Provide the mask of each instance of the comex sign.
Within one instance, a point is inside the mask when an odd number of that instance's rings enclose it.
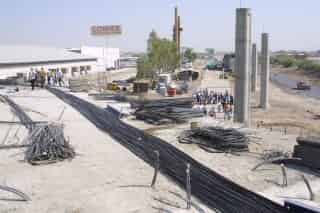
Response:
[[[106,25],[102,26],[91,26],[91,35],[98,36],[102,36],[111,35],[120,34],[122,33],[122,29],[120,25]]]

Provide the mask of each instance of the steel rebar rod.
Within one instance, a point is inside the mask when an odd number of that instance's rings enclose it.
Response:
[[[154,151],[154,152],[156,156],[154,167],[154,174],[151,185],[152,188],[155,188],[155,184],[157,179],[157,177],[160,167],[160,155],[159,151],[155,150],[157,151]]]
[[[288,211],[283,206],[268,199],[243,187],[215,172],[192,158],[172,145],[154,136],[148,134],[143,131],[129,125],[120,120],[110,112],[75,96],[54,88],[48,88],[48,90],[80,112],[86,118],[94,124],[99,129],[106,132],[117,141],[128,149],[134,154],[152,166],[154,157],[154,150],[158,150],[161,157],[161,165],[160,172],[168,176],[182,187],[186,189],[186,178],[185,165],[189,163],[192,168],[191,179],[192,194],[210,207],[218,210],[223,213],[283,213]]]

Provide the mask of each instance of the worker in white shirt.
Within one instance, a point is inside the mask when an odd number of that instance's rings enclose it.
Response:
[[[59,69],[57,72],[57,77],[58,83],[61,88],[63,82],[64,85],[63,78],[63,74],[61,70]]]
[[[36,81],[36,75],[37,75],[35,70],[32,68],[31,69],[29,73],[29,81],[31,82],[31,86],[32,90],[34,90]]]

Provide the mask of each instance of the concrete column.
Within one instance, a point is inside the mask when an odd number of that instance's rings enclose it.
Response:
[[[269,88],[270,64],[269,45],[269,36],[267,33],[263,33],[262,35],[261,42],[261,80],[260,87],[261,93],[260,100],[260,104],[263,109],[267,109],[269,106]]]
[[[235,97],[234,120],[235,122],[244,123],[249,127],[249,103],[250,87],[249,89],[250,81],[250,76],[251,44],[251,14],[250,9],[246,8],[238,8],[236,11],[236,39],[235,52],[236,56],[235,61],[235,73],[236,77],[235,82]]]
[[[252,71],[251,76],[251,90],[252,92],[256,92],[257,88],[257,80],[258,64],[258,58],[257,47],[255,43],[252,46],[252,66],[251,73]]]

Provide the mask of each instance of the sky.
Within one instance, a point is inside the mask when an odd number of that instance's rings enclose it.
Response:
[[[160,37],[171,38],[174,18],[174,7],[178,5],[183,29],[182,38],[182,45],[193,48],[198,51],[202,51],[206,48],[214,48],[218,51],[230,51],[234,50],[235,30],[235,9],[240,7],[240,0],[132,0],[2,0],[0,8],[0,24],[1,28],[0,35],[0,44],[26,44],[59,47],[79,47],[83,45],[94,45],[98,46],[105,45],[109,47],[118,47],[123,51],[145,51],[149,32],[154,29]],[[260,44],[260,35],[263,31],[270,33],[270,46],[273,51],[290,49],[299,50],[320,50],[320,29],[319,25],[320,15],[319,11],[320,5],[320,0],[242,0],[241,6],[251,8],[253,17],[253,42]],[[107,38],[94,37],[90,35],[90,25],[112,25],[122,25],[123,34],[119,36],[114,36]]]

